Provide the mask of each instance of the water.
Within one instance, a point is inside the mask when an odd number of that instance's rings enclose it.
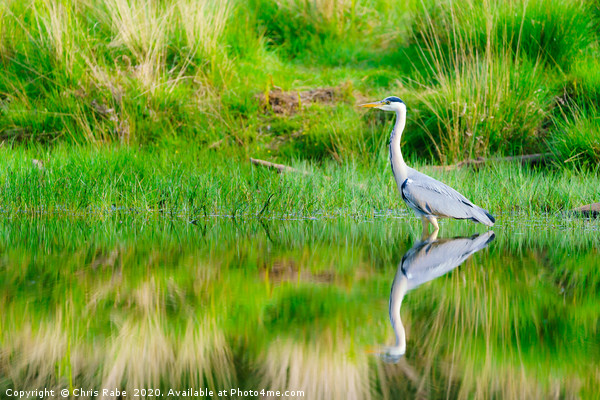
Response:
[[[243,398],[277,398],[273,392],[302,391],[286,398],[324,399],[475,398],[596,398],[600,384],[600,262],[598,256],[598,222],[550,216],[533,219],[516,215],[501,216],[492,234],[479,225],[462,222],[445,222],[438,239],[421,242],[419,220],[382,215],[370,221],[341,217],[305,220],[206,218],[190,223],[182,217],[156,214],[115,212],[95,215],[7,215],[0,224],[0,303],[3,310],[0,329],[0,398],[8,397],[15,390],[31,391],[54,390],[55,398],[65,389],[81,398],[183,398],[212,391],[212,397]]]

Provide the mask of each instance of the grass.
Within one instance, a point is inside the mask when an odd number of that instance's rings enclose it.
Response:
[[[556,124],[557,129],[549,139],[549,146],[556,155],[560,158],[565,159],[565,162],[572,163],[576,165],[595,165],[593,160],[597,158],[600,153],[600,119],[596,105],[591,105],[580,108],[575,105],[563,114],[564,119],[557,119]]]
[[[357,164],[339,165],[333,162],[321,166],[303,162],[293,164],[308,173],[279,175],[266,169],[252,166],[245,158],[225,158],[200,150],[177,148],[167,151],[137,150],[119,147],[110,149],[78,148],[74,152],[70,146],[60,146],[48,152],[42,148],[26,150],[0,149],[0,202],[5,213],[72,213],[139,212],[168,213],[193,220],[210,215],[227,215],[233,218],[301,218],[340,215],[366,218],[387,210],[409,214],[399,197],[384,153],[367,168]],[[592,169],[576,171],[565,169],[536,169],[509,163],[494,165],[476,170],[463,169],[447,172],[434,170],[416,163],[417,167],[455,188],[495,215],[507,215],[517,212],[533,215],[556,214],[593,201],[600,197],[597,171]],[[32,163],[35,158],[44,162],[43,170]]]
[[[2,18],[0,48],[0,137],[7,143],[113,143],[165,147],[190,143],[202,148],[217,146],[222,152],[270,157],[366,162],[385,142],[390,119],[373,113],[364,116],[353,107],[357,102],[396,93],[407,101],[410,114],[404,148],[426,160],[446,163],[480,155],[543,152],[551,150],[548,138],[569,137],[564,128],[575,115],[572,107],[563,108],[561,102],[588,109],[600,89],[596,78],[598,47],[597,6],[578,0],[559,3],[546,0],[503,2],[407,2],[397,5],[377,0],[343,1],[313,1],[209,0],[199,4],[185,0],[163,3],[145,1],[105,0],[98,2],[62,0],[5,1],[0,8]],[[297,116],[280,116],[260,107],[256,96],[276,86],[295,92],[318,87],[341,87],[342,96],[331,104],[303,104]],[[595,151],[584,151],[579,161],[593,164],[599,160]],[[560,162],[569,159],[580,147],[554,153]],[[580,145],[594,147],[592,141]]]

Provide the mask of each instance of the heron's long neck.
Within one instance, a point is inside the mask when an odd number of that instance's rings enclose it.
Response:
[[[404,354],[406,346],[406,340],[405,329],[401,321],[400,310],[403,299],[407,291],[408,281],[407,277],[403,274],[401,270],[399,269],[393,283],[390,297],[389,314],[390,319],[396,338],[396,343],[394,347],[396,347],[398,352]]]
[[[393,173],[399,190],[401,189],[401,185],[408,177],[408,170],[403,158],[400,147],[401,138],[406,122],[406,111],[397,111],[395,124],[390,137],[390,161]]]

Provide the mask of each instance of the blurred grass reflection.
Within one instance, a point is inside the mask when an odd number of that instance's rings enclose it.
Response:
[[[596,221],[567,220],[550,216],[526,224],[510,223],[510,215],[496,226],[496,241],[450,273],[420,287],[407,296],[402,313],[408,339],[407,354],[398,364],[388,365],[366,353],[367,347],[395,340],[386,315],[389,291],[398,263],[419,233],[403,219],[384,217],[369,221],[337,219],[300,221],[204,219],[193,225],[180,217],[118,212],[104,214],[101,226],[96,216],[11,215],[0,221],[0,343],[0,390],[10,387],[116,387],[128,390],[144,387],[184,389],[188,387],[305,390],[305,398],[395,398],[407,396],[434,398],[591,398],[599,384],[598,305],[600,280]],[[448,222],[442,234],[446,237],[471,235],[479,226]]]

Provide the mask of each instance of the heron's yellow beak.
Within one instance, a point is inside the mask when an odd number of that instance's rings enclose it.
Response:
[[[358,105],[361,107],[370,108],[374,108],[379,106],[380,104],[381,106],[381,102],[372,102],[374,103],[369,103]]]
[[[370,346],[366,348],[365,352],[368,354],[379,354],[380,352],[380,350],[376,347]]]

